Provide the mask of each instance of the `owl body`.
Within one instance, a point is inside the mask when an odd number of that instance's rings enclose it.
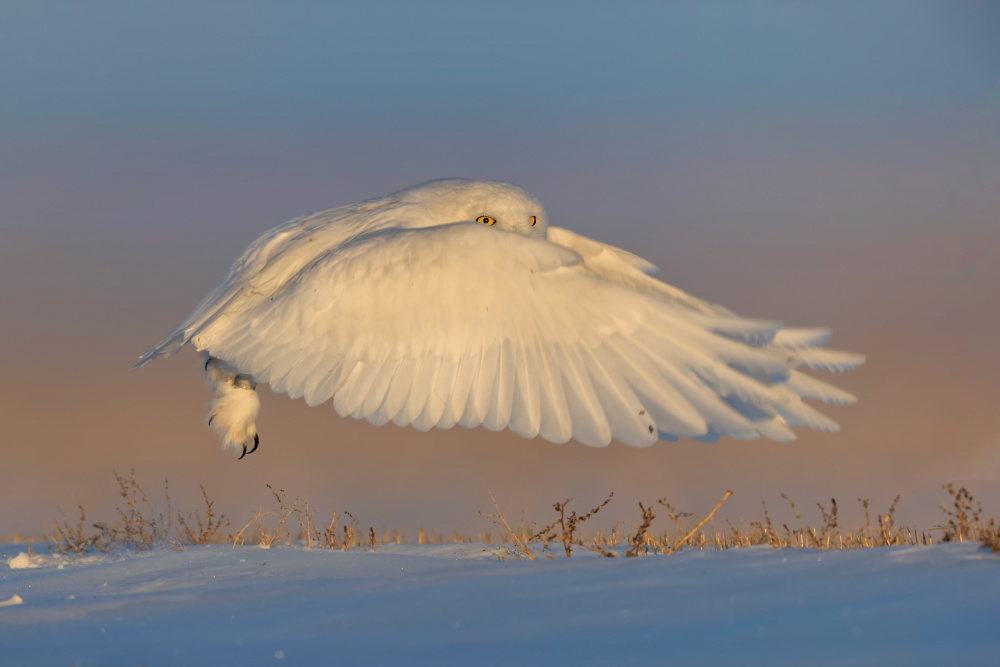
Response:
[[[425,183],[379,198],[294,219],[263,234],[235,262],[224,280],[162,341],[141,356],[136,368],[189,342],[204,353],[205,376],[214,394],[209,417],[224,446],[246,451],[258,442],[256,382],[316,405],[331,400],[340,415],[421,428],[483,427],[561,442],[572,438],[590,445],[607,445],[613,438],[638,447],[681,436],[713,441],[719,437],[791,439],[793,425],[834,431],[836,424],[800,400],[809,397],[832,403],[852,402],[851,395],[796,370],[801,366],[841,371],[863,362],[861,356],[819,348],[829,335],[826,329],[788,329],[775,322],[746,319],[649,276],[657,267],[626,251],[551,226],[540,203],[519,187],[500,182],[447,179]]]

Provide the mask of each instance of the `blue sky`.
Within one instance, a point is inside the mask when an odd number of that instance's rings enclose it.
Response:
[[[461,174],[531,183],[545,202],[558,194],[605,218],[621,209],[618,198],[649,209],[676,172],[688,172],[702,158],[726,153],[749,162],[775,156],[800,163],[811,155],[868,148],[889,172],[929,152],[982,173],[962,152],[979,145],[984,155],[997,146],[999,56],[982,25],[994,12],[945,3],[714,3],[625,3],[624,8],[593,3],[80,3],[6,2],[0,24],[0,142],[8,201],[26,188],[59,180],[88,191],[129,200],[121,190],[158,190],[162,197],[191,201],[190,181],[236,187],[249,181],[289,181],[306,190],[295,206],[276,208],[261,224],[438,176]],[[175,224],[183,229],[204,217],[190,207],[179,208]],[[244,211],[236,208],[220,229],[244,222]],[[596,201],[595,182],[619,186]],[[590,197],[575,197],[572,183],[583,183]],[[94,215],[112,225],[105,203]],[[670,193],[677,206],[685,205],[683,193]],[[11,225],[35,224],[12,214]],[[766,213],[781,223],[781,210]]]
[[[480,509],[484,484],[543,508],[558,498],[627,489],[646,500],[672,492],[694,504],[733,486],[748,503],[800,486],[808,503],[830,493],[910,493],[918,517],[935,510],[935,485],[963,477],[1000,480],[1000,426],[993,415],[1000,365],[994,341],[1000,273],[1000,51],[991,38],[1000,14],[992,5],[924,2],[826,3],[477,3],[11,2],[0,5],[0,299],[7,315],[0,337],[8,438],[12,465],[0,468],[0,530],[83,500],[98,504],[112,467],[221,487],[239,508],[267,481],[300,485],[316,499],[398,513],[400,489],[420,490],[407,474],[455,491],[407,501],[413,513],[460,523],[455,507]],[[555,223],[638,252],[663,268],[661,278],[748,315],[835,328],[834,344],[869,354],[869,365],[840,380],[862,403],[835,413],[845,430],[835,437],[804,434],[795,448],[765,444],[679,445],[648,450],[560,448],[477,431],[426,434],[369,427],[278,397],[265,401],[272,444],[260,462],[235,470],[201,422],[205,399],[192,359],[182,355],[129,375],[132,359],[177,323],[254,237],[283,220],[441,176],[493,177],[521,184],[541,199]],[[28,498],[32,483],[65,490],[45,500]]]
[[[793,117],[825,110],[828,116],[932,113],[995,96],[996,46],[989,46],[982,24],[988,17],[962,5],[901,2],[863,3],[625,3],[621,8],[599,3],[101,3],[13,2],[3,9],[4,121],[17,121],[18,132],[50,133],[56,124],[69,133],[159,128],[164,133],[281,131],[279,120],[313,123],[333,131],[341,122],[371,126],[375,120],[521,124],[526,120],[560,123],[623,117],[659,124],[663,119]]]

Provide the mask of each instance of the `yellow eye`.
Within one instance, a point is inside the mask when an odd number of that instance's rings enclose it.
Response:
[[[534,227],[537,221],[537,220],[536,216],[532,215],[529,219],[531,225]]]
[[[496,222],[495,218],[488,216],[484,215],[477,218],[476,217],[476,221],[487,225],[494,225]]]

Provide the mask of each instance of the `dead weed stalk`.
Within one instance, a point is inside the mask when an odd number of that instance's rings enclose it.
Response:
[[[581,534],[583,525],[609,505],[614,493],[582,515],[569,508],[572,498],[554,504],[556,519],[539,529],[530,531],[523,520],[515,530],[502,513],[492,492],[488,492],[496,513],[479,513],[501,529],[501,535],[481,531],[475,538],[452,531],[450,536],[420,528],[416,543],[478,543],[490,545],[498,559],[552,559],[551,545],[560,544],[566,557],[571,557],[577,546],[607,557],[676,553],[683,549],[726,549],[762,545],[778,548],[844,549],[933,544],[935,540],[926,532],[898,524],[895,517],[900,498],[896,496],[885,513],[872,517],[869,499],[858,498],[864,513],[864,526],[851,530],[843,528],[836,498],[827,506],[816,502],[821,522],[812,528],[788,496],[781,494],[796,518],[796,528],[784,523],[777,527],[764,503],[762,519],[739,525],[727,520],[724,528],[716,529],[713,518],[733,492],[727,491],[704,518],[678,510],[663,498],[656,501],[668,514],[673,530],[656,533],[653,528],[657,515],[654,507],[639,503],[640,515],[632,533],[623,533],[623,524],[617,520],[606,534],[597,528],[588,539]],[[164,545],[180,550],[190,545],[229,543],[236,545],[256,544],[266,548],[282,546],[344,550],[360,547],[374,552],[379,545],[407,543],[405,533],[383,527],[380,537],[371,525],[365,532],[351,513],[333,511],[328,522],[318,522],[309,501],[289,500],[285,490],[267,486],[275,506],[255,511],[235,536],[231,533],[229,520],[217,513],[205,487],[201,486],[202,508],[185,515],[172,506],[168,482],[164,482],[166,513],[156,511],[133,472],[127,477],[113,471],[120,498],[116,523],[89,521],[82,505],[75,521],[65,517],[49,526],[41,524],[51,551],[65,553],[107,552],[118,549],[141,551]],[[940,541],[977,541],[995,553],[1000,553],[1000,527],[995,519],[984,519],[983,507],[965,487],[943,486],[951,501],[941,507],[946,521],[932,529],[941,531]]]

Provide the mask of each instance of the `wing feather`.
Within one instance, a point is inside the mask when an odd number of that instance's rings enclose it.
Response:
[[[612,437],[610,427],[601,402],[596,393],[587,368],[576,346],[556,344],[556,354],[563,372],[564,385],[566,390],[567,405],[572,425],[572,437],[583,444],[594,446],[608,445]]]
[[[825,329],[785,329],[773,322],[741,318],[648,277],[649,264],[628,253],[566,232],[549,230],[550,241],[468,223],[414,229],[390,229],[359,235],[302,259],[286,247],[283,267],[256,281],[254,291],[235,284],[217,297],[222,309],[182,332],[199,347],[291,396],[304,396],[311,406],[332,399],[337,412],[381,424],[389,421],[422,429],[478,426],[561,442],[574,438],[588,445],[606,445],[613,437],[636,447],[682,436],[713,440],[719,437],[792,439],[796,424],[830,431],[836,424],[801,401],[802,397],[845,403],[851,395],[796,371],[799,365],[839,370],[860,362],[861,356],[818,349],[829,334]]]
[[[447,403],[445,411],[438,425],[442,428],[450,428],[458,423],[462,418],[469,404],[473,386],[476,380],[476,374],[481,354],[474,356],[473,352],[467,351],[468,356],[464,356],[460,359],[452,392]]]
[[[499,431],[507,427],[510,422],[514,395],[516,369],[514,343],[510,340],[505,338],[498,346],[498,362],[492,385],[493,390],[483,424],[486,429],[493,431]]]
[[[717,314],[732,314],[728,310],[720,306],[699,299],[678,288],[654,279],[649,274],[658,270],[656,266],[624,250],[592,240],[565,229],[549,226],[546,234],[551,242],[576,251],[583,260],[583,270],[611,283],[621,285],[666,301],[685,305],[695,312]]]
[[[539,394],[541,419],[539,429],[539,435],[552,442],[563,443],[571,439],[573,434],[573,426],[564,385],[562,367],[556,362],[554,346],[539,349],[540,371],[538,375],[540,390]]]
[[[398,425],[412,425],[419,430],[426,431],[433,427],[434,422],[426,423],[419,421],[424,414],[431,399],[436,380],[442,364],[441,356],[437,355],[429,355],[422,360],[414,376],[406,403],[398,418],[394,423]]]
[[[591,356],[592,377],[595,377],[594,386],[601,402],[605,407],[605,413],[612,433],[622,440],[637,446],[649,446],[657,441],[657,428],[651,417],[616,365],[612,353],[605,347],[587,348],[583,351]]]
[[[404,426],[409,423],[406,413],[406,409],[418,370],[423,361],[420,357],[407,356],[400,361],[385,391],[384,399],[378,413],[381,420],[392,421],[397,425]]]
[[[364,401],[370,390],[377,374],[385,362],[374,362],[372,363],[358,363],[353,369],[351,373],[343,382],[334,395],[334,407],[340,416],[350,416],[356,419],[364,418],[363,407]]]
[[[827,328],[782,328],[773,338],[772,343],[776,345],[781,345],[792,348],[816,347],[823,344],[831,337],[832,333],[831,329]]]
[[[471,388],[470,399],[459,425],[469,428],[481,425],[485,419],[493,392],[500,351],[499,345],[491,340],[485,340],[476,370],[475,381]]]
[[[427,404],[414,425],[421,430],[428,430],[436,425],[443,423],[449,400],[454,390],[456,378],[459,367],[459,362],[445,356],[440,359],[440,365],[429,393]]]
[[[537,349],[534,341],[524,336],[520,325],[515,324],[513,346],[516,354],[514,390],[512,398],[510,429],[525,438],[535,438],[540,432],[542,415],[539,397],[539,361]]]
[[[802,363],[812,369],[840,372],[852,369],[864,362],[865,357],[859,354],[836,350],[808,348],[807,349],[797,350],[795,354]]]
[[[857,398],[848,392],[798,371],[791,371],[786,384],[787,388],[803,398],[810,398],[819,400],[829,404],[851,404],[856,402]]]
[[[670,367],[661,359],[649,354],[639,346],[628,340],[612,340],[608,346],[609,351],[618,357],[617,367],[622,370],[626,380],[640,399],[644,407],[650,414],[660,435],[669,437],[686,436],[693,437],[706,431],[708,426],[704,418],[684,395],[677,391],[673,384],[667,381],[660,369]]]
[[[359,415],[377,426],[385,424],[392,417],[383,408],[389,398],[389,389],[394,378],[401,368],[408,366],[412,362],[412,358],[388,358],[384,362],[373,364],[377,369],[372,381],[363,398]]]

